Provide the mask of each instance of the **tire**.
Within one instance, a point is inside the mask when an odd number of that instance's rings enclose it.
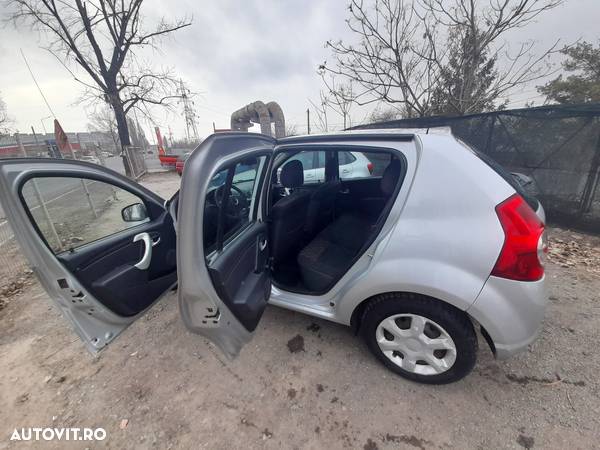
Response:
[[[364,310],[360,326],[360,332],[371,352],[390,370],[409,380],[427,384],[445,384],[458,381],[470,373],[475,366],[478,347],[477,337],[470,319],[463,311],[441,301],[421,295],[400,293],[382,294],[370,301]],[[439,341],[449,350],[431,350],[423,341],[435,346]],[[421,338],[398,336],[398,332],[418,334]],[[417,359],[418,353],[409,353],[413,350],[426,354],[427,358]],[[413,319],[417,328],[421,322],[423,332],[413,331]],[[388,346],[394,348],[401,346],[398,350],[390,350]],[[386,354],[379,344],[386,346]],[[400,365],[404,365],[413,370],[406,370]],[[402,352],[412,355],[405,358]],[[395,334],[390,333],[387,329],[391,329]]]

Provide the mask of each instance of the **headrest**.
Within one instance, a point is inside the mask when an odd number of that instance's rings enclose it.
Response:
[[[400,176],[402,166],[400,160],[393,158],[385,170],[382,177],[380,187],[382,192],[385,196],[389,196],[393,194],[395,188],[397,183]]]
[[[292,160],[283,165],[282,170],[280,176],[280,180],[282,185],[287,188],[295,188],[303,185],[304,183],[303,164],[298,160]]]

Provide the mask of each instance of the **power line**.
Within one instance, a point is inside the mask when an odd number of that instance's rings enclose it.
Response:
[[[19,48],[20,52],[23,59],[36,86],[46,105],[48,109],[52,116],[56,119],[56,116],[44,94],[39,85],[27,60],[22,49],[23,48]]]

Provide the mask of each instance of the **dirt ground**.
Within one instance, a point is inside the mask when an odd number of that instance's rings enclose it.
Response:
[[[600,448],[600,354],[600,275],[597,271],[600,239],[551,227],[550,236],[553,248],[547,268],[550,284],[550,302],[544,329],[538,341],[526,352],[506,362],[495,361],[485,343],[480,341],[479,361],[473,373],[461,382],[444,386],[423,386],[403,380],[381,366],[349,328],[269,306],[254,338],[237,360],[228,363],[208,341],[186,331],[178,316],[175,294],[169,295],[96,358],[87,353],[34,279],[0,309],[0,448],[198,448],[219,449],[242,448],[356,448],[360,449],[507,448]],[[103,427],[108,432],[105,441],[92,443],[39,442],[33,443],[8,441],[14,428],[29,427]],[[178,177],[162,175],[146,178],[145,184],[165,195],[177,188]]]

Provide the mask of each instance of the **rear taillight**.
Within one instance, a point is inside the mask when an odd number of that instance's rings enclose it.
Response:
[[[369,162],[367,165],[368,170],[371,175],[373,174],[373,171],[374,167],[373,163]]]
[[[500,254],[491,274],[499,277],[522,281],[536,281],[542,278],[544,274],[542,256],[547,250],[544,233],[544,225],[535,213],[520,195],[516,194],[496,206],[496,211],[505,235],[505,240]]]

